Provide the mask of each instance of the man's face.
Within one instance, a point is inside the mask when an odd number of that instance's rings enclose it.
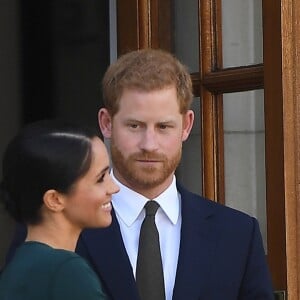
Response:
[[[159,194],[167,188],[172,180],[172,176],[181,158],[182,142],[188,137],[193,121],[193,112],[191,111],[184,115],[180,114],[177,99],[177,95],[175,87],[170,87],[165,89],[148,92],[144,92],[128,89],[124,91],[120,100],[119,112],[111,119],[111,156],[114,168],[114,173],[118,180],[130,188],[146,196],[152,190],[151,195]]]

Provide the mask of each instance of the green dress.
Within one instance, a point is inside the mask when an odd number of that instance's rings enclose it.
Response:
[[[104,293],[100,283],[98,277],[85,260],[74,252],[52,248],[45,244],[37,242],[24,242],[17,250],[13,259],[1,273],[0,282],[0,299],[3,300],[103,300],[108,298]]]

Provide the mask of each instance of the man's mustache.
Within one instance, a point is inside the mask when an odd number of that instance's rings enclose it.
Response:
[[[165,161],[167,159],[166,155],[162,154],[155,153],[151,152],[143,152],[141,153],[135,153],[131,155],[130,154],[130,159],[138,160],[161,161]]]

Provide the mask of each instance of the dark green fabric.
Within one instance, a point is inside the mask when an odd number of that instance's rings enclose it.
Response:
[[[102,300],[107,299],[102,289],[99,279],[83,258],[72,252],[64,250],[54,249],[44,244],[36,242],[26,242],[18,248],[13,260],[10,262],[2,273],[0,279],[0,299],[3,300],[81,300]]]

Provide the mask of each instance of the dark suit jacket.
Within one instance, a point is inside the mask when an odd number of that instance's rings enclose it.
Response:
[[[246,300],[274,299],[270,277],[265,258],[260,231],[256,219],[237,211],[191,193],[179,186],[178,187],[182,200],[182,217],[181,240],[175,284],[173,295],[173,300],[233,300],[237,299]],[[88,260],[101,279],[111,299],[116,300],[138,300],[138,296],[133,273],[122,239],[117,219],[113,211],[113,221],[110,227],[103,229],[87,229],[83,231],[79,240],[76,251]],[[17,234],[13,247],[14,249],[22,234]],[[8,260],[12,255],[13,249],[9,253]]]

